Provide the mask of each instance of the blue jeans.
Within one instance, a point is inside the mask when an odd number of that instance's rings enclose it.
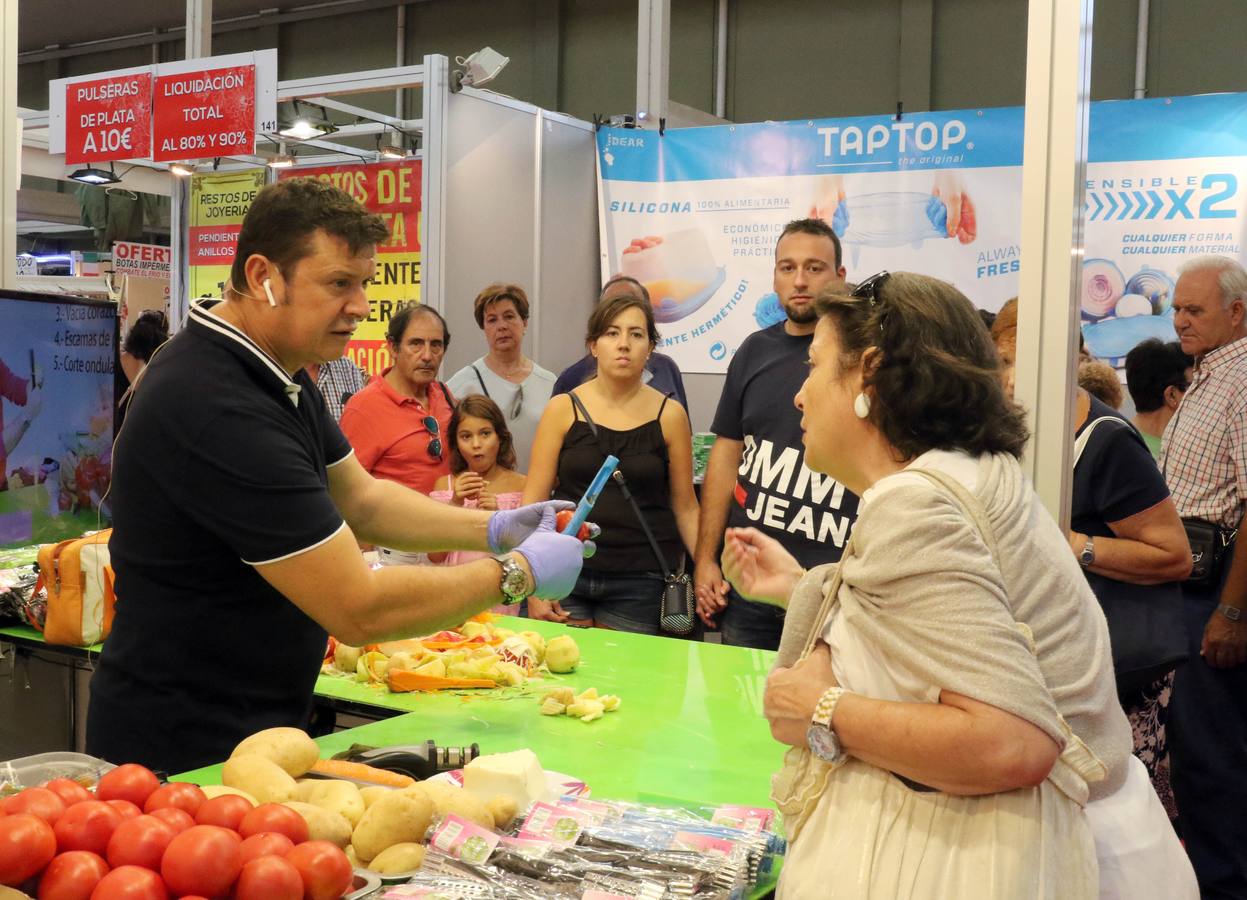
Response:
[[[1208,665],[1199,654],[1204,629],[1219,601],[1221,586],[1207,590],[1184,585],[1184,605],[1190,659],[1176,671],[1167,732],[1171,756],[1172,785],[1179,812],[1179,824],[1204,900],[1223,900],[1247,898],[1247,666],[1219,670]],[[1228,573],[1230,559],[1223,564]]]
[[[723,644],[770,650],[778,649],[785,619],[785,611],[781,608],[744,599],[734,589],[730,589],[727,596],[727,607],[719,614],[718,622]]]
[[[659,634],[659,618],[663,577],[659,572],[611,572],[583,569],[571,594],[561,601],[561,608],[576,620],[591,620],[600,625],[614,630],[653,635]]]

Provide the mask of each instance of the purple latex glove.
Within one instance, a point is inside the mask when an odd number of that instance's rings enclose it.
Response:
[[[515,551],[521,554],[528,560],[534,579],[534,595],[549,600],[557,600],[567,596],[573,589],[579,576],[584,558],[591,557],[597,548],[592,540],[582,542],[573,536],[561,534],[555,530],[555,509],[552,502],[543,512],[538,527],[516,547]],[[590,525],[591,531],[596,535],[599,531],[596,526]]]
[[[575,504],[568,501],[553,500],[530,504],[511,510],[501,510],[494,513],[488,521],[487,538],[491,553],[504,553],[514,549],[542,526],[548,510],[549,520],[548,530],[553,531],[554,516],[559,510],[575,508]]]

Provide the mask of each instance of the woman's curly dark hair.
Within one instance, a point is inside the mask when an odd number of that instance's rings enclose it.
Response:
[[[841,347],[841,370],[857,366],[871,347],[880,351],[869,357],[863,383],[873,391],[869,419],[905,460],[932,449],[959,450],[972,454],[1003,452],[1020,458],[1029,436],[1023,409],[1006,397],[1000,381],[997,355],[989,335],[970,301],[950,283],[912,273],[891,273],[876,289],[874,302],[844,295],[843,288],[818,296],[815,309],[836,329]]]

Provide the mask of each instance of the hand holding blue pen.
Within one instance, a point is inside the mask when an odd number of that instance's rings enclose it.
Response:
[[[585,493],[580,500],[570,521],[561,529],[561,533],[568,535],[576,535],[584,523],[605,485],[618,466],[619,462],[618,458],[613,455],[608,455]]]

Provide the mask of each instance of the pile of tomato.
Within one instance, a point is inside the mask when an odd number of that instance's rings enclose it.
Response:
[[[235,900],[335,900],[351,886],[354,874],[345,852],[330,842],[308,840],[308,825],[297,812],[279,804],[255,805],[243,796],[228,794],[208,799],[198,785],[160,782],[149,769],[131,763],[103,774],[93,794],[75,781],[60,778],[0,800],[0,884],[16,887],[41,900],[168,900],[172,898],[231,898]]]

